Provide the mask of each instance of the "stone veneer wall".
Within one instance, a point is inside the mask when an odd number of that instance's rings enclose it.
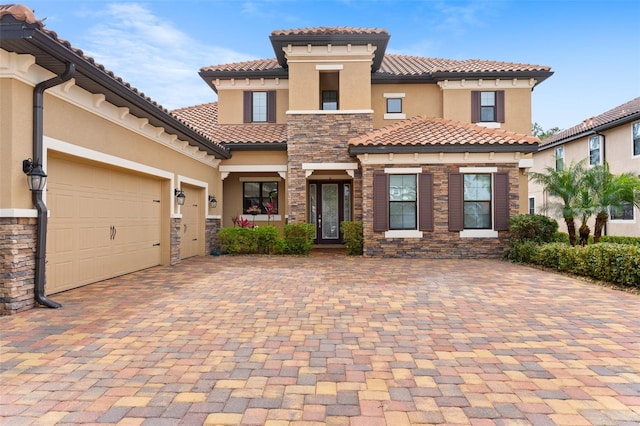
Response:
[[[37,218],[0,218],[0,315],[9,315],[33,308],[35,304],[34,296],[35,254]]]
[[[509,207],[510,215],[518,215],[519,201],[519,181],[518,176],[519,170],[516,164],[454,164],[450,165],[422,165],[423,172],[433,173],[434,191],[434,232],[424,231],[423,238],[384,238],[384,232],[373,232],[373,172],[377,170],[384,170],[385,165],[367,166],[363,167],[363,206],[364,256],[434,258],[500,258],[508,248],[509,240],[509,232],[499,232],[499,238],[460,238],[458,231],[452,232],[448,231],[448,172],[457,172],[460,167],[497,167],[499,172],[509,171]],[[385,167],[417,167],[413,165],[388,165]]]
[[[356,159],[349,156],[347,143],[349,139],[373,130],[373,116],[369,113],[359,113],[339,114],[331,113],[321,114],[295,114],[289,115],[287,124],[288,134],[287,149],[288,155],[287,189],[288,207],[287,212],[290,223],[300,223],[307,222],[307,183],[305,172],[302,168],[302,163],[356,163]],[[354,188],[354,220],[361,220],[361,181],[360,172],[356,171],[353,184]]]
[[[206,219],[205,236],[205,255],[209,255],[215,252],[221,252],[220,242],[219,244],[218,234],[221,228],[221,219],[215,219],[209,218]]]
[[[182,219],[180,218],[171,218],[170,251],[170,265],[174,265],[180,263],[181,259],[180,254],[180,248],[181,236],[180,232]]]

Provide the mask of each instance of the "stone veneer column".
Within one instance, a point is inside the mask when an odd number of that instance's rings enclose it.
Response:
[[[170,265],[174,265],[180,263],[180,247],[181,237],[180,233],[182,218],[171,218],[170,253]]]
[[[206,219],[205,236],[205,255],[209,255],[215,252],[220,252],[221,250],[218,238],[218,234],[221,228],[221,219],[213,218]]]
[[[9,315],[35,307],[34,294],[35,256],[37,218],[0,218],[0,315]]]
[[[373,117],[371,113],[321,113],[319,114],[292,114],[288,116],[287,128],[288,134],[287,149],[288,155],[287,190],[287,212],[290,223],[302,223],[307,222],[307,184],[305,172],[302,168],[302,163],[354,163],[358,160],[348,155],[348,139],[373,131]],[[354,220],[360,220],[362,211],[361,200],[362,190],[360,172],[356,171],[353,181],[354,199]]]

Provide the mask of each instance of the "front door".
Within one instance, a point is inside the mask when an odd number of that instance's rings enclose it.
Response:
[[[317,244],[335,244],[342,243],[342,236],[340,230],[340,222],[351,220],[351,190],[352,186],[350,181],[317,181],[309,183],[309,219],[310,223],[315,224],[315,235],[314,242]]]

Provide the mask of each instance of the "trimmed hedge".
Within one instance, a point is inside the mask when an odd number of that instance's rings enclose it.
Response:
[[[340,224],[340,229],[343,234],[343,240],[345,244],[347,255],[363,255],[363,227],[362,222],[345,221]]]
[[[510,227],[510,237],[512,242],[532,241],[538,243],[545,243],[554,241],[554,236],[558,229],[558,224],[555,220],[543,215],[535,214],[521,214],[509,217]]]
[[[613,243],[635,245],[640,245],[640,237],[618,236],[601,236],[600,241],[602,243],[606,242],[609,243]],[[569,238],[567,233],[560,232],[556,232],[553,241],[558,242],[562,242],[569,243]],[[593,236],[590,234],[588,242],[590,244],[594,244]]]
[[[273,226],[265,226],[249,228],[247,227],[233,227],[221,229],[218,236],[222,250],[227,253],[232,254],[283,254],[306,255],[309,253],[313,245],[314,225],[310,224],[291,224],[284,227],[284,238],[280,237],[278,229]]]
[[[514,262],[535,264],[556,270],[625,286],[640,288],[640,245],[609,243],[604,242],[585,246],[577,246],[573,247],[565,243],[536,244],[530,241],[524,241],[513,244],[508,254],[508,259]]]

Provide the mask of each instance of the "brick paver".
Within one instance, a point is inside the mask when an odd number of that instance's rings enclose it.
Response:
[[[640,424],[640,297],[565,276],[493,260],[373,259],[326,255],[307,257],[200,257],[187,260],[172,268],[158,267],[51,296],[64,305],[60,310],[41,308],[0,319],[0,421],[1,425],[103,423],[129,425],[197,424],[346,425],[460,424],[465,425],[517,424],[624,425]]]

